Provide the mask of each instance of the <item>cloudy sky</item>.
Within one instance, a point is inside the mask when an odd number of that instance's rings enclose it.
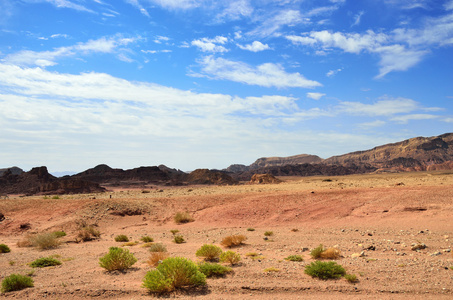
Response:
[[[325,158],[418,136],[432,136],[453,131],[453,0],[114,0],[0,0],[0,167],[18,166],[26,170],[36,166],[46,165],[50,172],[82,171],[101,163],[124,169],[162,164],[187,171],[197,168],[224,168],[234,163],[250,164],[259,157],[315,154]]]

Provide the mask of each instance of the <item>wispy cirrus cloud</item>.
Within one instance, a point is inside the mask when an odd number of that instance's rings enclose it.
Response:
[[[57,48],[51,51],[43,51],[39,52],[28,50],[23,50],[6,56],[2,61],[9,64],[13,64],[21,66],[38,66],[43,67],[52,66],[57,64],[57,60],[66,57],[81,55],[86,55],[90,53],[113,53],[117,47],[126,45],[133,42],[138,38],[125,38],[121,36],[117,36],[113,37],[104,37],[94,40],[90,40],[84,43],[78,43],[75,45]]]
[[[81,11],[83,11],[91,13],[95,13],[94,11],[84,6],[73,2],[74,1],[64,0],[37,0],[34,2],[44,2],[49,3],[53,5],[58,8],[67,8],[76,10]]]
[[[222,46],[228,42],[228,38],[221,36],[217,36],[214,38],[203,38],[191,41],[191,45],[197,47],[203,52],[210,52],[214,53],[219,52],[227,52],[229,51],[226,47]]]
[[[207,56],[198,61],[201,67],[201,74],[194,73],[192,76],[202,76],[219,80],[228,80],[242,83],[250,85],[256,85],[266,87],[289,88],[289,87],[310,88],[321,86],[321,83],[316,81],[307,79],[299,73],[287,73],[281,65],[272,63],[265,63],[255,67],[252,66],[243,62],[229,60],[222,58],[216,58],[212,56]]]

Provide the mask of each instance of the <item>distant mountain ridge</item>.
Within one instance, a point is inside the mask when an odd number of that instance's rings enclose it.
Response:
[[[342,173],[337,175],[371,172],[379,170],[408,171],[417,171],[447,169],[453,169],[453,133],[446,133],[441,135],[432,137],[418,137],[409,139],[399,142],[378,146],[372,149],[363,151],[358,151],[323,159],[315,155],[304,154],[287,157],[277,157],[261,158],[257,160],[249,166],[241,165],[232,165],[225,170],[232,173],[241,173],[243,178],[251,176],[249,173],[268,172],[273,175],[287,174],[297,176],[308,176],[303,174],[310,174],[314,175],[329,174],[335,175],[338,170]],[[343,169],[327,168],[329,166],[345,167]],[[290,165],[299,167],[287,168]]]

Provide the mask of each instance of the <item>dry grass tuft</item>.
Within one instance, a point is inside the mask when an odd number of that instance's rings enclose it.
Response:
[[[226,237],[221,241],[221,243],[220,244],[225,247],[231,248],[232,247],[238,246],[243,244],[243,243],[247,238],[246,236],[242,235],[231,235]]]
[[[325,250],[320,254],[320,258],[323,259],[339,259],[341,256],[341,251],[335,248],[329,248]]]
[[[151,267],[157,267],[159,263],[160,263],[165,259],[169,257],[169,253],[167,252],[152,252],[147,262]]]
[[[174,220],[176,224],[182,224],[192,222],[194,221],[193,217],[187,212],[179,212],[174,216]]]

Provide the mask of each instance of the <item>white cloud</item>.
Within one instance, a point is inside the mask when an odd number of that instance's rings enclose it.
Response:
[[[354,16],[354,21],[352,25],[350,26],[356,26],[360,24],[361,19],[362,15],[363,17],[364,11],[360,11],[359,13]]]
[[[313,88],[321,85],[320,83],[315,81],[306,79],[304,76],[298,73],[287,73],[280,64],[267,63],[254,67],[242,62],[233,61],[220,58],[215,58],[212,56],[207,56],[200,60],[199,62],[202,68],[201,70],[202,76],[207,76],[214,79],[227,80],[253,85],[268,87],[286,88],[290,87],[309,88]]]
[[[428,114],[408,114],[410,115],[398,116],[391,118],[392,121],[403,124],[407,124],[409,121],[414,120],[430,120],[439,118],[439,116]]]
[[[258,52],[271,49],[267,44],[262,44],[262,43],[258,41],[255,41],[251,44],[250,44],[243,46],[238,44],[238,47],[241,49],[250,51],[254,52]]]
[[[339,69],[333,70],[329,70],[326,74],[327,77],[331,77],[336,75],[338,73],[342,71],[342,70],[340,67]]]
[[[226,19],[229,20],[237,20],[242,18],[245,17],[251,16],[254,11],[254,7],[250,4],[249,0],[231,0],[226,2],[227,7],[223,9],[223,11],[216,16],[217,21],[221,21]]]
[[[132,5],[138,9],[141,13],[147,17],[151,17],[150,16],[147,10],[140,4],[139,0],[124,0],[128,3]]]
[[[396,114],[409,113],[414,111],[420,108],[419,104],[415,101],[411,99],[403,98],[388,98],[386,97],[372,104],[366,104],[359,102],[341,102],[338,108],[340,112],[346,113],[354,115],[377,116],[392,116]]]
[[[57,65],[57,60],[61,58],[75,56],[79,54],[100,53],[113,53],[118,46],[123,46],[133,42],[135,39],[124,38],[119,36],[111,38],[107,38],[103,37],[96,40],[90,40],[85,43],[79,43],[75,45],[66,47],[60,47],[50,51],[34,52],[36,51],[25,50],[6,56],[3,61],[10,64],[14,64],[22,66],[32,66],[34,65],[42,67]]]
[[[448,10],[453,10],[453,0],[451,0],[447,1],[444,5],[445,9]]]
[[[298,10],[280,10],[272,16],[263,16],[260,26],[253,30],[248,33],[248,35],[255,36],[265,37],[272,36],[280,36],[281,33],[279,31],[285,26],[293,26],[304,22],[304,18]]]
[[[378,53],[381,58],[379,64],[380,65],[379,74],[374,78],[382,78],[387,74],[393,71],[405,71],[414,66],[421,61],[423,57],[429,52],[427,51],[408,50],[404,46],[398,45],[394,45],[390,46],[385,46],[374,49],[374,52]]]
[[[411,9],[420,8],[429,9],[430,5],[429,0],[384,0],[385,3],[392,6],[403,9]]]
[[[362,123],[358,125],[360,127],[366,129],[374,128],[383,126],[387,123],[385,121],[379,120],[374,120],[376,121]]]
[[[155,43],[160,44],[163,42],[167,42],[171,39],[169,37],[161,36],[156,36],[156,38],[154,40]]]
[[[160,6],[167,9],[180,9],[184,10],[188,9],[192,9],[200,6],[204,1],[194,0],[147,0],[147,1]]]
[[[308,94],[307,92],[307,97],[312,99],[317,100],[321,99],[322,97],[326,95],[327,94],[313,92],[309,92]]]
[[[66,8],[93,13],[95,12],[79,4],[74,3],[68,0],[37,0],[35,1],[42,2],[46,2],[51,4],[59,8]]]
[[[229,50],[223,46],[220,46],[228,42],[228,38],[222,36],[218,36],[212,39],[206,38],[195,40],[194,40],[190,43],[194,46],[198,47],[203,52],[210,52],[214,53],[219,52],[228,52]]]

